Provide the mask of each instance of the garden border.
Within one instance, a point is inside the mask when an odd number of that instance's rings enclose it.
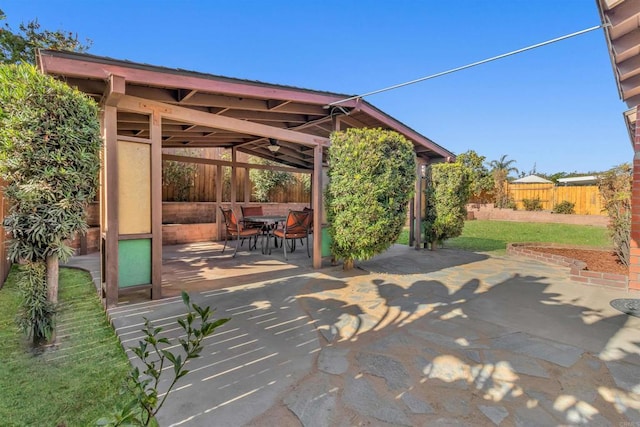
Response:
[[[545,262],[561,265],[570,268],[569,277],[572,280],[583,284],[595,286],[602,286],[607,288],[620,289],[628,291],[628,276],[624,275],[594,271],[586,270],[587,264],[582,261],[558,255],[540,252],[529,249],[531,247],[544,248],[577,249],[596,250],[603,250],[606,248],[570,245],[566,245],[551,243],[540,243],[526,242],[524,243],[509,243],[507,246],[507,254],[523,256]]]

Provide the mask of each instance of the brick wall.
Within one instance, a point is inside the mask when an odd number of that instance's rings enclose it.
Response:
[[[167,245],[220,240],[224,236],[218,236],[216,220],[215,202],[163,202],[163,245]],[[289,210],[301,210],[309,205],[305,203],[250,203],[254,206],[262,206],[264,215],[279,215],[286,216]],[[99,252],[100,232],[99,226],[90,228],[87,234],[87,253]],[[96,202],[88,207],[88,223],[92,225],[99,222],[99,206]],[[70,246],[76,249],[76,253],[80,253],[81,239],[79,235],[70,242]],[[236,214],[240,216],[240,203],[236,203]],[[230,207],[231,203],[223,203],[222,207]]]
[[[92,253],[100,251],[100,227],[90,227],[86,234],[86,241],[87,253]],[[81,242],[82,238],[77,235],[74,239],[68,242],[70,246],[76,250],[76,254],[80,254]]]
[[[627,276],[586,270],[587,264],[581,261],[566,257],[554,254],[540,252],[530,249],[534,247],[575,248],[584,249],[584,247],[547,243],[512,243],[507,245],[507,253],[511,255],[516,255],[523,256],[545,262],[561,265],[570,268],[569,275],[571,280],[588,285],[603,286],[618,289],[627,290],[629,281]]]
[[[492,204],[471,204],[466,206],[470,219],[489,220],[495,220],[523,222],[558,223],[581,225],[588,225],[602,227],[606,227],[609,221],[608,216],[596,215],[576,215],[556,214],[545,211],[520,211],[509,209],[504,209],[494,208]]]

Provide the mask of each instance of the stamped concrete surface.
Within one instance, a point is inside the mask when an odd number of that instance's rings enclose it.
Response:
[[[498,257],[446,249],[430,252],[398,246],[346,273],[336,266],[313,271],[306,255],[296,252],[290,263],[285,263],[281,254],[263,255],[242,250],[233,261],[215,245],[165,246],[163,278],[166,298],[156,301],[125,300],[108,312],[125,349],[137,344],[144,316],[149,318],[172,338],[179,334],[175,320],[185,312],[178,291],[186,288],[196,303],[217,307],[216,315],[232,318],[207,341],[202,357],[189,363],[190,374],[180,380],[158,417],[162,426],[337,426],[370,425],[445,426],[640,425],[640,319],[620,313],[609,306],[611,299],[637,296],[625,292],[585,286],[569,281],[566,268],[515,257]]]

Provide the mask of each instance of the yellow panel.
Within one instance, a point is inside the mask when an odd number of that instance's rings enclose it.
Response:
[[[118,141],[118,212],[119,234],[151,233],[151,157],[151,145],[147,144]]]

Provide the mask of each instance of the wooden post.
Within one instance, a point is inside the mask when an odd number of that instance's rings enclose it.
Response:
[[[418,160],[416,168],[415,198],[415,209],[414,213],[415,223],[414,233],[415,243],[415,249],[417,250],[421,249],[422,226],[421,222],[422,202],[422,163]]]
[[[322,262],[322,211],[323,207],[322,202],[322,171],[323,149],[321,145],[317,145],[314,149],[314,168],[312,186],[312,203],[314,216],[313,221],[314,234],[313,239],[313,268],[317,269],[321,268]]]
[[[244,189],[244,203],[245,205],[251,202],[251,191],[250,172],[250,168],[246,167],[248,168],[243,169],[245,170]]]
[[[216,170],[216,210],[215,214],[216,222],[217,234],[217,238],[219,241],[222,237],[223,222],[224,220],[221,215],[220,207],[222,206],[223,190],[223,165],[217,165]]]
[[[237,158],[237,150],[234,146],[232,149],[232,155],[231,178],[231,205],[232,209],[235,209],[237,199],[236,190],[237,183],[236,174],[237,170],[236,166]]]
[[[161,116],[157,111],[153,111],[151,118],[150,128],[151,150],[151,210],[152,214],[151,223],[152,236],[151,273],[151,293],[152,299],[158,299],[162,298],[162,141]]]
[[[103,286],[106,307],[110,307],[116,305],[118,301],[118,175],[117,152],[117,108],[113,106],[104,106],[104,140],[103,157],[104,161],[103,170],[104,180],[103,184],[104,198],[105,221],[102,225],[102,236],[105,240],[103,258],[105,265],[103,269],[105,274]]]
[[[412,246],[414,242],[415,236],[415,210],[414,212],[415,197],[409,201],[408,212],[409,210],[409,239],[408,246]]]

